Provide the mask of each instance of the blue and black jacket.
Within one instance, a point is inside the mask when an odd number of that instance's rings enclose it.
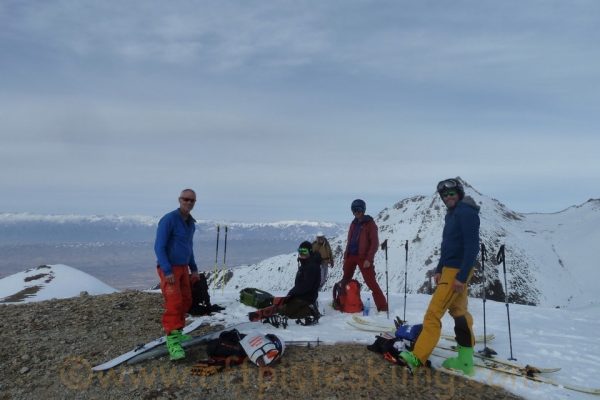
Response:
[[[475,263],[479,250],[479,231],[480,225],[479,212],[480,208],[471,197],[467,196],[460,200],[454,208],[449,209],[445,217],[445,223],[441,247],[441,253],[440,260],[436,269],[436,273],[441,273],[443,267],[447,267],[459,269],[456,279],[464,283],[466,282]]]
[[[196,220],[190,215],[186,222],[178,208],[162,217],[159,221],[157,231],[154,249],[157,257],[157,261],[159,266],[165,275],[171,275],[173,265],[188,265],[193,273],[197,271],[197,266],[194,258],[193,247],[193,238],[195,231],[195,226]]]

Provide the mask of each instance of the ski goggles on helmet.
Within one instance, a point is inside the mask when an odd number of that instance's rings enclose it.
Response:
[[[445,191],[455,189],[453,190],[458,191],[459,186],[459,182],[458,182],[454,179],[449,179],[441,181],[440,181],[437,186],[437,190],[439,194]]]
[[[440,194],[442,198],[443,198],[456,195],[458,192],[455,190],[445,190],[440,193]]]
[[[304,256],[305,256],[309,255],[310,251],[308,248],[305,248],[303,247],[298,249],[298,254]]]

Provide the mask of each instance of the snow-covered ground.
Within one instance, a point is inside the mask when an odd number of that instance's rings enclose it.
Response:
[[[559,372],[545,375],[559,382],[589,387],[600,387],[600,342],[597,335],[600,330],[600,306],[588,306],[584,308],[559,309],[510,304],[513,353],[518,363],[546,367],[561,367]],[[374,341],[375,333],[356,330],[346,322],[352,320],[351,316],[331,309],[331,292],[321,292],[319,300],[320,307],[324,315],[317,326],[300,326],[291,321],[287,329],[277,329],[267,324],[258,325],[258,329],[268,333],[274,333],[286,340],[319,340],[329,344],[344,342],[353,342],[367,345]],[[597,399],[599,396],[589,395],[500,373],[492,373],[488,370],[480,369],[473,378],[483,383],[502,386],[509,391],[529,399]],[[495,334],[496,338],[487,345],[497,351],[500,357],[509,358],[510,354],[506,307],[504,303],[488,301],[486,305],[487,332]],[[247,313],[254,309],[239,303],[239,291],[216,290],[211,293],[213,302],[227,307],[225,316],[218,314],[219,323],[231,325],[247,320]],[[407,309],[406,316],[409,323],[420,323],[431,296],[410,294],[407,298]],[[402,316],[404,300],[403,294],[391,294],[389,321],[384,313],[372,313],[368,318],[380,324],[391,325],[393,316]],[[470,299],[470,310],[474,317],[476,334],[483,334],[483,302],[479,299]],[[453,335],[453,320],[447,315],[443,321],[443,333]],[[433,367],[439,367],[444,359],[432,356]],[[476,350],[483,348],[482,343],[477,343]],[[285,295],[281,291],[273,295]]]
[[[84,291],[91,295],[114,293],[117,290],[90,275],[69,266],[60,264],[56,265],[44,265],[8,276],[0,280],[0,303],[22,303],[47,300],[55,298],[67,298],[77,296]]]

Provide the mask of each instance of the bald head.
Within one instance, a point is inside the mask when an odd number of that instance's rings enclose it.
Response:
[[[196,194],[194,190],[190,189],[184,189],[181,193],[179,198],[180,210],[182,214],[187,218],[194,207],[196,200]]]

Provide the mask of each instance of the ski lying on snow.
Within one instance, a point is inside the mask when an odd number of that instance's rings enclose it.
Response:
[[[558,371],[562,368],[557,367],[551,368],[543,368],[535,366],[527,365],[524,366],[520,364],[504,359],[495,357],[487,357],[479,353],[474,352],[475,359],[483,360],[488,362],[502,365],[509,368],[512,368],[519,371],[524,371],[529,374],[542,373],[553,373]],[[438,344],[436,347],[438,349],[451,351],[455,352],[458,350],[453,346],[447,346]]]
[[[396,332],[396,327],[389,325],[377,324],[371,321],[356,315],[353,315],[351,321],[347,321],[348,324],[360,330],[375,332]],[[448,335],[442,334],[441,337],[447,340],[455,340],[454,335]],[[495,339],[495,334],[488,334],[485,339],[489,342]],[[485,337],[478,335],[475,340],[478,342],[483,342]]]
[[[562,368],[544,368],[528,365],[523,365],[500,358],[494,357],[495,358],[486,357],[478,353],[474,353],[474,357],[478,359],[484,360],[505,366],[507,368],[511,368],[517,371],[525,371],[531,374],[536,373],[551,373],[559,371]],[[358,320],[362,320],[362,323],[357,323],[355,317],[354,319],[346,322],[357,329],[373,332],[381,332],[382,326],[375,326],[370,324],[368,320],[358,317]],[[445,350],[456,352],[457,351],[455,347],[450,346],[438,343],[435,348]],[[442,335],[442,338],[447,340],[454,341],[454,337],[447,335]],[[491,341],[495,338],[493,334],[487,335],[487,342]],[[477,337],[475,341],[483,341],[483,337]]]
[[[531,375],[526,371],[502,364],[497,363],[495,359],[492,360],[488,359],[476,359],[474,362],[475,368],[482,368],[509,375],[522,377],[529,380],[558,387],[577,392],[595,395],[600,395],[600,388],[588,387],[559,382],[545,376]],[[474,379],[458,371],[441,367],[440,370],[469,379]],[[432,355],[437,357],[446,358],[445,356],[434,352]]]
[[[154,348],[162,344],[166,343],[166,335],[142,345],[138,345],[132,350],[121,355],[102,364],[93,367],[92,371],[103,371],[114,367],[138,355]],[[191,323],[184,327],[182,331],[186,334],[196,329],[206,322],[207,322],[204,318],[199,318],[192,321]]]

